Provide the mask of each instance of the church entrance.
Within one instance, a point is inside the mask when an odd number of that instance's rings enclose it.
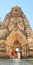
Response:
[[[21,58],[22,48],[20,43],[19,40],[16,39],[12,47],[12,51],[14,54],[13,53],[14,57],[14,58],[19,59]]]

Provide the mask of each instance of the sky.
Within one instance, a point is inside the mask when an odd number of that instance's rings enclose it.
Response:
[[[30,25],[33,31],[33,0],[0,0],[0,21],[3,21],[7,13],[9,13],[12,7],[18,6],[21,7],[22,10],[26,16],[29,21]]]

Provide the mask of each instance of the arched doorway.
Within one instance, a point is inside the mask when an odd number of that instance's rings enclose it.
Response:
[[[15,58],[20,59],[22,55],[22,49],[21,44],[17,38],[15,41],[14,39],[14,43],[12,47],[12,50],[15,54]]]

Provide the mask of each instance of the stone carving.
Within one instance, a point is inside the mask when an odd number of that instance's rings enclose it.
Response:
[[[32,30],[30,26],[29,22],[26,17],[22,10],[20,9],[22,8],[15,6],[17,7],[12,8],[12,10],[6,15],[4,20],[3,23],[0,23],[0,49],[3,43],[5,45],[4,48],[5,48],[5,52],[1,51],[0,53],[0,57],[1,56],[1,52],[6,56],[6,55],[10,56],[10,52],[16,49],[16,47],[21,48],[20,51],[22,58],[23,56],[27,57],[30,56],[28,55],[33,56],[33,35]],[[16,45],[15,47],[14,42]],[[29,49],[29,51],[26,50]],[[1,43],[1,41],[2,41],[2,42]],[[4,41],[5,42],[3,42],[3,41]],[[17,42],[15,42],[15,41],[16,41]],[[18,44],[18,45],[17,46],[17,44]],[[25,51],[24,52],[24,50],[25,50]]]

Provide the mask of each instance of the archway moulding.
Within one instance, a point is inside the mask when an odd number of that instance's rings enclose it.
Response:
[[[21,44],[22,45],[27,44],[27,41],[25,37],[22,36],[24,35],[18,34],[14,34],[11,36],[10,34],[10,38],[9,36],[7,40],[6,38],[6,43],[5,41],[6,45],[12,46],[14,44],[14,40],[18,39]]]

